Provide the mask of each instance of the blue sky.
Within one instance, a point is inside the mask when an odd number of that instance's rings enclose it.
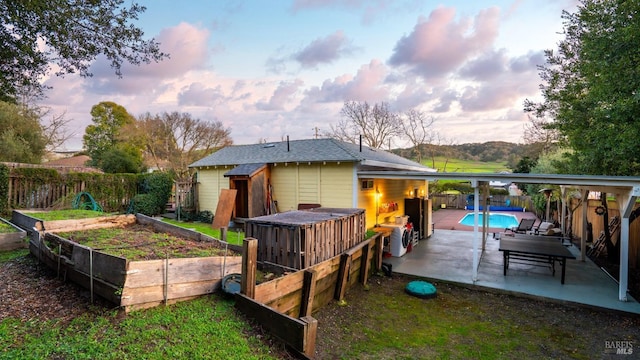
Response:
[[[171,57],[160,64],[123,67],[124,77],[119,79],[101,57],[91,66],[95,76],[85,79],[74,76],[47,79],[47,84],[53,86],[44,104],[71,120],[73,136],[66,145],[66,149],[80,149],[84,128],[91,123],[90,108],[101,101],[115,101],[135,116],[175,111],[186,112],[202,120],[218,120],[230,129],[235,144],[249,144],[263,140],[278,141],[288,136],[292,139],[312,138],[316,126],[323,134],[340,120],[340,111],[345,101],[387,102],[393,111],[420,110],[436,119],[432,129],[439,134],[442,143],[461,143],[494,141],[523,142],[523,129],[528,120],[522,110],[524,98],[537,99],[540,95],[537,65],[544,64],[543,50],[553,49],[561,38],[562,10],[575,11],[575,0],[465,1],[315,0],[267,1],[183,1],[148,0],[140,2],[148,8],[137,23],[149,38],[154,37]],[[392,142],[393,147],[407,146],[407,142],[400,137]]]

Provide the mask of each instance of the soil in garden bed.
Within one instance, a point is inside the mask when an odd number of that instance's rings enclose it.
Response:
[[[139,224],[119,228],[108,228],[58,233],[59,236],[102,252],[116,256],[123,257],[132,261],[172,258],[202,257],[217,256],[240,256],[236,252],[226,249],[223,244],[216,241],[196,241],[177,236],[172,234],[154,231],[153,227]]]

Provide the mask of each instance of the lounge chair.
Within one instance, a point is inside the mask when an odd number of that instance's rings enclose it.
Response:
[[[510,231],[514,233],[520,233],[525,234],[533,230],[533,225],[534,225],[536,221],[536,219],[532,219],[524,218],[525,219],[521,219],[520,224],[519,222],[518,226],[514,226],[509,228],[505,228],[505,232]]]
[[[536,235],[559,236],[561,235],[561,229],[556,227],[554,223],[548,222],[543,222],[538,226],[533,228],[529,233]]]

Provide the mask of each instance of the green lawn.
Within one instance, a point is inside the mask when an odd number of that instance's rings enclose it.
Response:
[[[469,160],[464,160],[441,157],[436,157],[435,162],[435,168],[440,172],[454,172],[477,173],[491,173],[503,171],[510,171],[507,167],[505,162],[485,162]],[[422,164],[433,168],[433,163],[431,159],[423,159]]]
[[[220,231],[217,229],[213,229],[211,224],[198,222],[189,222],[179,221],[171,219],[163,219],[163,221],[174,225],[189,229],[192,229],[198,232],[208,235],[217,239],[220,239]],[[227,233],[227,242],[230,244],[241,245],[244,238],[244,232],[231,229]]]
[[[66,220],[77,219],[94,218],[104,216],[112,215],[113,214],[90,210],[70,209],[66,209],[64,210],[54,210],[43,212],[25,212],[25,214],[38,219],[46,221]]]
[[[162,306],[130,313],[125,316],[119,311],[99,306],[92,306],[81,316],[69,320],[64,313],[48,314],[52,320],[42,320],[38,316],[25,321],[11,316],[0,319],[0,359],[222,359],[278,359],[278,351],[271,347],[269,338],[256,336],[251,324],[235,309],[233,300],[220,294],[216,294],[167,306]],[[29,263],[34,267],[38,260],[28,255],[28,249],[0,253],[0,271],[8,262]],[[24,307],[35,305],[25,302]]]

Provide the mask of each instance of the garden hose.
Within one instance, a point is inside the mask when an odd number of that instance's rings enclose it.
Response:
[[[74,198],[72,202],[72,209],[91,210],[103,212],[103,209],[94,199],[88,192],[79,192]],[[83,198],[86,198],[86,201],[83,202]]]

